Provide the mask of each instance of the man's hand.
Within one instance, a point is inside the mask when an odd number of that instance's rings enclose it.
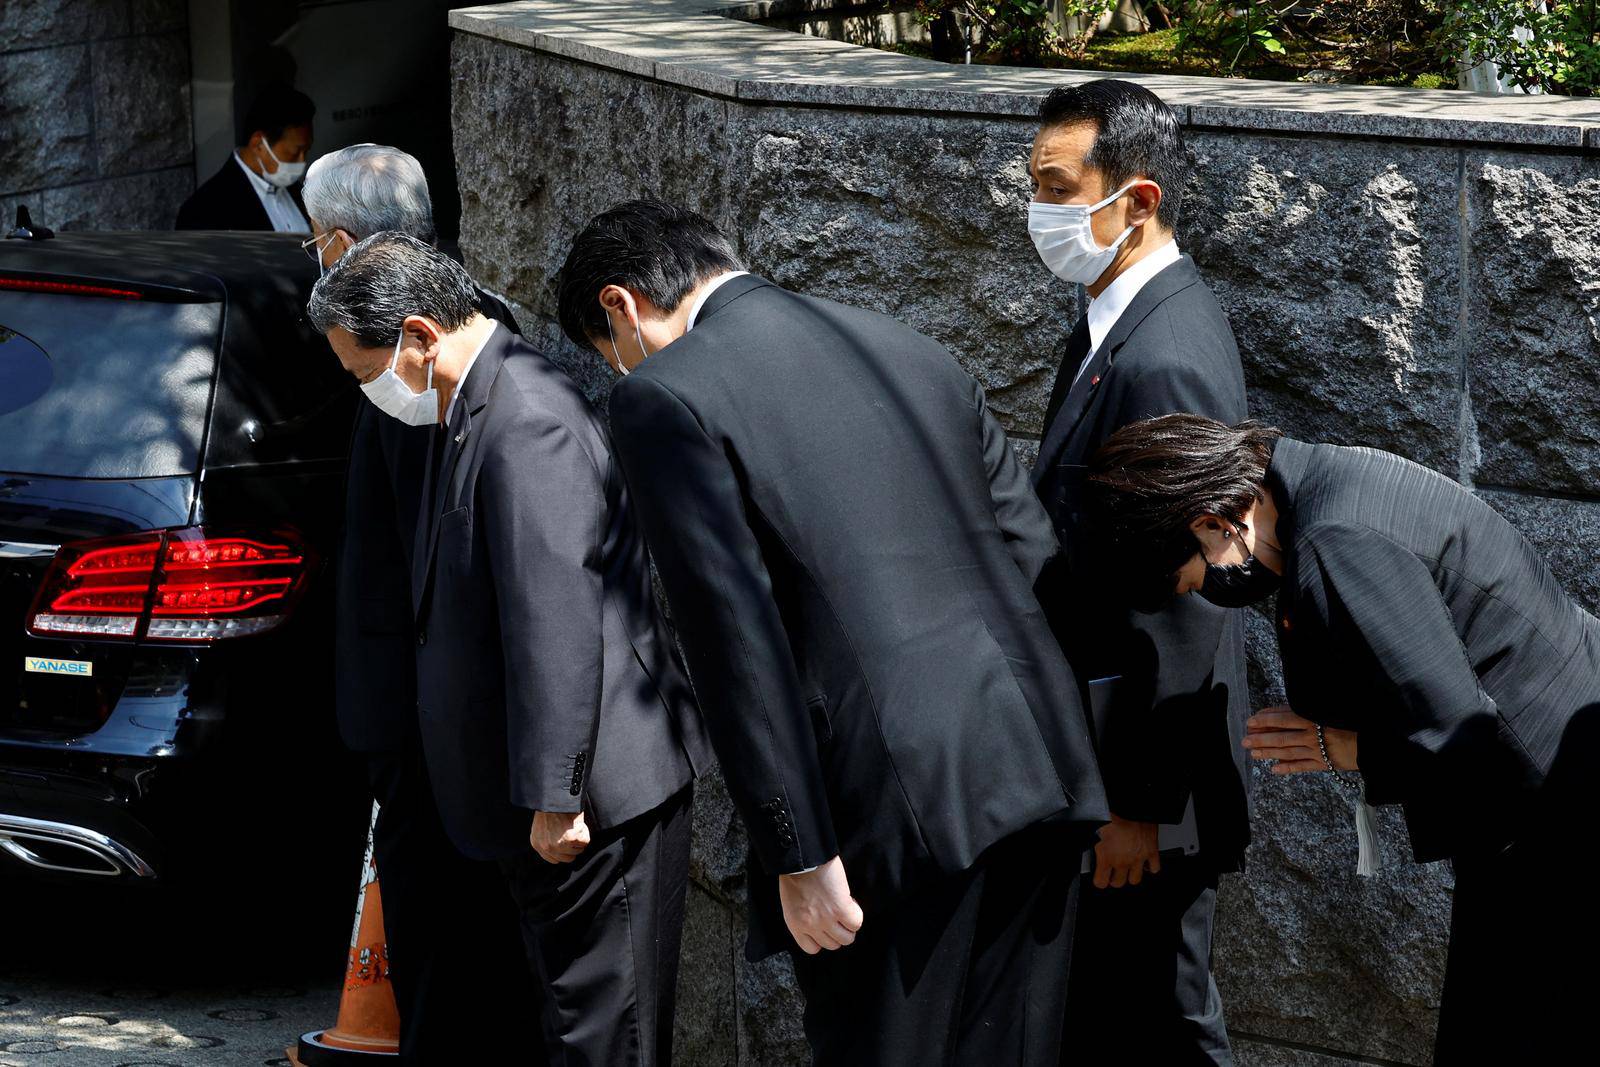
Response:
[[[1111,822],[1101,827],[1095,853],[1093,885],[1096,889],[1114,888],[1141,883],[1146,867],[1152,875],[1160,872],[1160,865],[1157,824],[1122,819],[1113,813]]]
[[[584,851],[590,842],[591,838],[582,812],[570,813],[551,813],[542,811],[535,813],[529,838],[532,848],[547,862],[558,864],[571,863]]]
[[[833,950],[852,944],[863,923],[863,911],[851,895],[842,859],[836,857],[812,871],[778,876],[781,906],[787,927],[801,949],[808,954],[816,954],[823,949]]]
[[[1289,706],[1283,705],[1260,710],[1247,721],[1247,735],[1241,742],[1254,759],[1276,761],[1270,772],[1281,775],[1329,770],[1318,744],[1315,724],[1295,714]],[[1357,771],[1357,732],[1324,727],[1323,732],[1329,758],[1337,771]]]

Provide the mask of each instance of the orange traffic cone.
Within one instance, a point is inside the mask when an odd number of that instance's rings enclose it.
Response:
[[[329,1030],[308,1032],[300,1037],[297,1048],[285,1050],[295,1067],[341,1067],[398,1055],[399,1016],[389,974],[389,967],[378,878],[373,857],[372,830],[370,826],[341,1002],[335,1027]],[[371,821],[375,824],[379,808],[375,801]]]

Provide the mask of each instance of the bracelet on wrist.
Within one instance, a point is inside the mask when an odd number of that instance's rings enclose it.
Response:
[[[1327,769],[1340,784],[1348,786],[1352,784],[1346,776],[1346,773],[1337,768],[1332,761],[1327,746],[1323,726],[1319,724],[1314,724],[1318,744],[1321,757]]]

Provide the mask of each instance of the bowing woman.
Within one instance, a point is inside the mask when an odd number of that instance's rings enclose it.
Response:
[[[1431,470],[1379,450],[1301,443],[1254,422],[1230,426],[1199,416],[1171,415],[1126,426],[1107,440],[1086,471],[1089,518],[1103,562],[1125,577],[1130,603],[1147,605],[1193,593],[1225,607],[1243,607],[1277,595],[1277,629],[1289,705],[1257,714],[1244,745],[1279,772],[1359,772],[1368,802],[1402,804],[1416,861],[1451,860],[1456,876],[1435,1062],[1520,1062],[1577,1048],[1595,990],[1600,926],[1588,865],[1600,828],[1600,621],[1574,604],[1523,536],[1474,494]]]

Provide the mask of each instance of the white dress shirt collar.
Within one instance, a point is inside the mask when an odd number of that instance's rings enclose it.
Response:
[[[1090,346],[1083,365],[1097,352],[1104,339],[1144,286],[1160,272],[1180,259],[1181,255],[1175,240],[1169,240],[1123,272],[1098,296],[1091,300],[1087,312]]]
[[[291,194],[286,190],[281,190],[256,173],[244,162],[236,150],[233,154],[234,160],[244,173],[273,226],[274,232],[309,233],[310,227]]]
[[[742,270],[725,272],[710,281],[701,291],[691,308],[686,325],[686,332],[693,329],[700,313],[707,299],[719,288],[729,280],[750,273]]]
[[[454,388],[446,411],[445,426],[449,426],[468,377],[476,361],[484,349],[500,328],[500,323],[494,323],[494,328],[488,332],[465,364],[461,375]]]

